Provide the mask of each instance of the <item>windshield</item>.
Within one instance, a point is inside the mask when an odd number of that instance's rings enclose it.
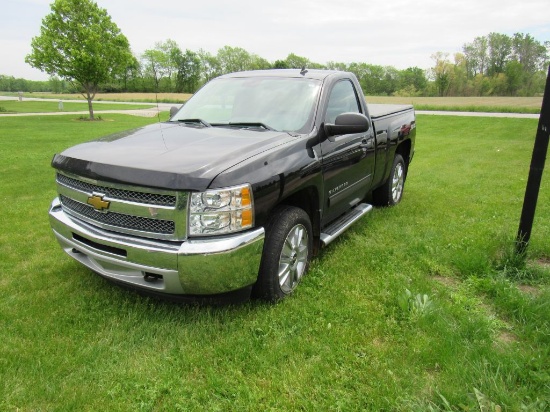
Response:
[[[179,111],[171,120],[176,121],[184,121],[189,119],[213,126],[258,126],[279,131],[303,133],[311,132],[315,107],[321,83],[315,79],[295,78],[253,77],[251,78],[229,78],[213,80],[196,93]]]

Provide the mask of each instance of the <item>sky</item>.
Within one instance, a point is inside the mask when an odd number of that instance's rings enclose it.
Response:
[[[430,68],[434,62],[431,57],[436,52],[449,53],[450,58],[478,36],[484,36],[492,32],[512,35],[519,32],[531,35],[540,42],[550,41],[550,9],[548,0],[361,0],[204,0],[200,1],[178,0],[147,1],[135,0],[96,0],[97,4],[105,9],[127,38],[134,54],[138,57],[146,50],[167,39],[175,40],[182,50],[204,50],[214,55],[224,46],[240,47],[272,62],[285,59],[290,53],[305,57],[311,61],[323,64],[331,61],[347,63],[358,62],[384,66],[389,65],[401,70],[409,67]],[[33,80],[47,80],[49,76],[29,66],[24,60],[29,53],[32,38],[39,35],[42,19],[51,12],[50,5],[53,0],[4,0],[0,14],[0,74]]]

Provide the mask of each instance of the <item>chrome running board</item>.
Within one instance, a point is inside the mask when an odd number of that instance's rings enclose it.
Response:
[[[359,204],[344,215],[337,219],[324,229],[320,236],[320,240],[325,247],[329,244],[346,230],[354,223],[373,209],[373,206],[365,203]]]

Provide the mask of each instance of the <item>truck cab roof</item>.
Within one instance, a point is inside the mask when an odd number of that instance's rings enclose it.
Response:
[[[340,75],[344,74],[349,76],[354,74],[346,72],[331,70],[307,69],[270,69],[268,70],[260,70],[236,72],[220,76],[219,78],[257,77],[266,77],[305,78],[319,80],[323,80],[332,75]]]

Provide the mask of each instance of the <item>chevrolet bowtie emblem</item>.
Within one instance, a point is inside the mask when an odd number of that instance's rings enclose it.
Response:
[[[92,206],[97,210],[100,211],[104,211],[109,208],[110,202],[108,201],[103,200],[103,196],[94,194],[95,195],[93,195],[87,199],[87,203]]]

